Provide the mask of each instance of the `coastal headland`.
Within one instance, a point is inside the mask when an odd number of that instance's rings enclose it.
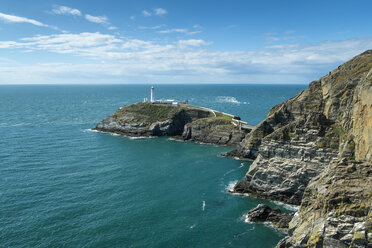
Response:
[[[372,247],[372,50],[368,50],[340,66],[323,77],[310,83],[308,88],[292,98],[273,107],[263,121],[254,128],[242,123],[238,117],[208,109],[184,104],[173,106],[168,104],[138,103],[120,108],[117,112],[101,121],[94,129],[105,132],[111,132],[129,136],[171,136],[178,139],[223,145],[237,146],[228,156],[254,160],[245,177],[236,184],[232,193],[244,193],[263,198],[301,206],[293,217],[260,205],[249,214],[252,221],[271,221],[279,227],[288,228],[288,236],[279,242],[277,247]]]

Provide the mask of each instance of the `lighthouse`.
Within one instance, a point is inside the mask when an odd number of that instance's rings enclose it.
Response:
[[[150,102],[154,103],[153,102],[155,101],[154,96],[154,86],[152,86],[151,89],[151,95]]]

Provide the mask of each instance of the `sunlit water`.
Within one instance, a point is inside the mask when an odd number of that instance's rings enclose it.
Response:
[[[245,222],[245,214],[259,203],[265,203],[271,206],[284,207],[264,200],[225,193],[227,189],[244,176],[249,167],[250,163],[219,156],[233,148],[174,141],[167,138],[135,139],[88,131],[102,119],[116,111],[120,106],[140,101],[149,95],[150,86],[36,86],[0,86],[0,247],[273,247],[285,234],[266,225]],[[256,125],[263,119],[271,107],[293,96],[304,89],[306,85],[284,86],[230,86],[226,85],[204,86],[178,86],[164,85],[155,88],[156,98],[186,99],[192,104],[208,107],[240,116],[251,124]]]

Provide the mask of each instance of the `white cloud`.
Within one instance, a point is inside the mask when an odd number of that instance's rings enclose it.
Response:
[[[289,44],[265,47],[255,51],[218,51],[208,50],[205,46],[212,43],[199,39],[180,40],[169,44],[162,44],[157,42],[126,38],[107,34],[85,32],[78,34],[59,34],[28,37],[17,41],[0,41],[0,49],[20,49],[20,51],[46,52],[78,56],[89,59],[93,63],[53,64],[22,65],[6,64],[0,67],[0,82],[37,82],[36,80],[57,82],[58,78],[68,78],[77,82],[123,82],[132,83],[145,82],[150,78],[156,81],[169,83],[173,82],[192,83],[207,82],[220,83],[305,83],[315,79],[361,52],[371,48],[372,42],[372,37],[339,41],[330,41],[307,44]],[[102,65],[101,61],[106,61]]]
[[[135,20],[135,16],[131,15],[133,16],[130,16],[131,21],[132,20]]]
[[[109,21],[107,17],[105,16],[94,16],[87,14],[86,13],[85,17],[88,21],[100,24],[109,24]]]
[[[162,8],[156,8],[155,10],[154,8],[155,15],[161,16],[167,14],[167,10],[166,10]]]
[[[144,30],[154,30],[159,29],[166,26],[165,24],[160,24],[162,25],[151,26],[147,27],[149,26],[140,26],[137,28]]]
[[[108,30],[116,30],[118,28],[114,26],[110,26],[109,28],[108,26]]]
[[[19,17],[19,16],[5,14],[0,12],[0,20],[2,20],[6,22],[15,23],[29,23],[37,26],[48,27],[50,27],[49,26],[38,21],[31,19],[23,17]]]
[[[56,6],[56,8],[52,9],[52,12],[56,14],[65,15],[70,15],[81,16],[81,12],[77,9],[72,8],[65,6]]]
[[[262,34],[264,35],[264,39],[269,43],[272,43],[280,41],[289,42],[297,42],[305,37],[302,35],[293,35],[297,32],[293,30],[289,30],[282,33],[269,32]]]
[[[197,47],[208,45],[212,44],[210,43],[200,39],[190,39],[188,40],[180,40],[178,41],[178,45],[182,47],[190,46]]]
[[[198,34],[196,33],[201,33],[201,31],[200,30],[192,31],[187,30],[189,29],[181,28],[174,28],[172,29],[161,30],[157,32],[161,34],[177,33],[181,33],[189,35]]]
[[[150,17],[152,14],[149,12],[145,10],[142,11],[143,16],[148,17]]]

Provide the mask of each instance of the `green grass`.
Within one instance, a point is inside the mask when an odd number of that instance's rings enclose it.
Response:
[[[127,116],[131,114],[134,116],[134,120],[138,122],[151,123],[158,121],[164,121],[168,119],[176,114],[184,108],[164,104],[139,103],[126,106],[122,108],[118,110],[112,117],[119,119],[123,116]]]
[[[353,59],[345,64],[340,68],[344,70],[339,70],[337,74],[335,76],[335,80],[339,81],[343,81],[354,78],[354,77],[359,75],[365,72],[368,72],[372,67],[372,54],[365,54],[367,55],[360,56]]]
[[[215,112],[217,117],[216,118],[225,120],[232,121],[232,117],[228,115],[222,114],[224,113],[216,112]]]

